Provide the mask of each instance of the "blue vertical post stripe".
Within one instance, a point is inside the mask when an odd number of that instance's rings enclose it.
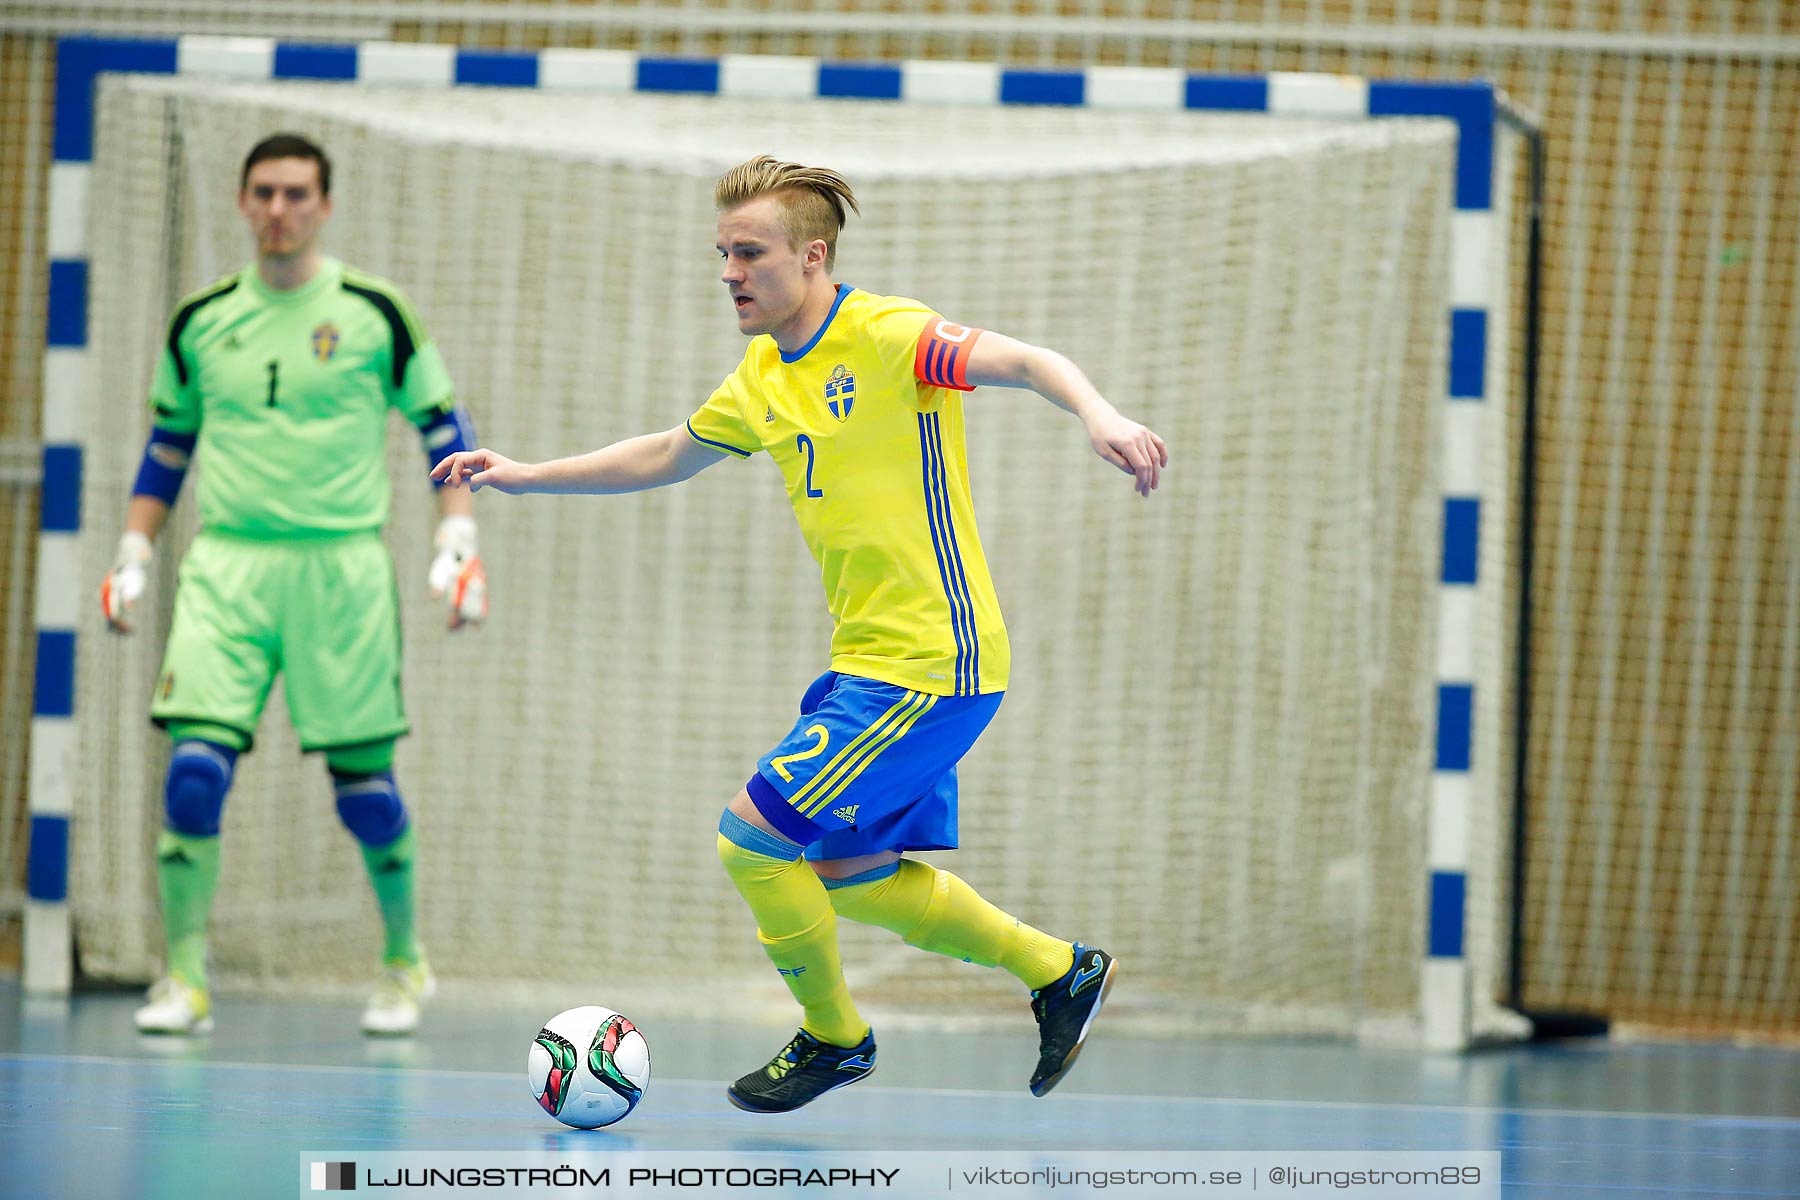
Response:
[[[1471,764],[1471,741],[1473,685],[1465,683],[1440,683],[1438,689],[1438,714],[1436,768],[1442,771],[1467,771]]]
[[[1444,524],[1441,581],[1446,584],[1473,585],[1477,582],[1479,557],[1480,502],[1477,498],[1451,497],[1444,501]]]
[[[1485,394],[1485,374],[1488,313],[1482,309],[1454,309],[1451,314],[1449,366],[1449,394],[1452,398],[1481,399]]]
[[[61,902],[67,899],[69,820],[65,815],[35,814],[31,817],[27,873],[27,893],[32,900],[46,902]]]
[[[50,533],[77,533],[80,527],[83,464],[83,452],[80,446],[63,444],[45,445],[42,455],[42,474],[40,516],[40,531]]]
[[[50,261],[47,302],[46,341],[48,346],[62,348],[85,347],[87,339],[88,263],[86,259],[59,259]]]
[[[41,717],[72,717],[74,704],[75,658],[76,634],[71,630],[39,629],[37,635],[34,692],[34,715]]]
[[[1462,958],[1464,951],[1464,921],[1466,902],[1466,876],[1464,872],[1438,871],[1431,874],[1429,915],[1428,954],[1435,958]]]

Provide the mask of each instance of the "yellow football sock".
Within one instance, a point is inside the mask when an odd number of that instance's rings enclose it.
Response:
[[[827,891],[832,907],[843,917],[897,932],[907,944],[932,952],[987,966],[1000,966],[1035,991],[1066,975],[1073,962],[1073,947],[1018,920],[984,899],[956,875],[910,859],[902,859],[895,874],[874,881],[834,887]]]
[[[759,939],[804,1011],[803,1028],[821,1041],[841,1046],[857,1046],[870,1031],[855,1007],[843,977],[837,937],[835,913],[817,876],[802,860],[787,861],[745,849],[722,834],[718,837],[718,852],[725,869],[756,918]]]

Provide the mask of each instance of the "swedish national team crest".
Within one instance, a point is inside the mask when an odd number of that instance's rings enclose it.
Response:
[[[320,362],[329,362],[334,355],[340,340],[340,332],[333,324],[327,322],[321,324],[313,330],[311,337],[312,350],[316,359]]]
[[[824,387],[824,394],[830,413],[840,421],[845,421],[850,416],[855,397],[855,376],[842,364],[837,364]]]

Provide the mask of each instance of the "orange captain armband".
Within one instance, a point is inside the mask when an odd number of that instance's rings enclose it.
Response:
[[[975,385],[968,383],[966,377],[969,352],[984,331],[939,319],[927,326],[920,336],[916,346],[914,369],[916,377],[926,384],[959,391],[971,391]]]

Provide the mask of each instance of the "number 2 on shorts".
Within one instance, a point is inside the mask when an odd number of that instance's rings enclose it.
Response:
[[[816,724],[806,728],[805,733],[816,738],[815,744],[806,750],[773,758],[770,762],[771,767],[779,773],[786,782],[793,782],[793,774],[786,769],[787,763],[809,759],[818,756],[827,748],[829,741],[829,733],[825,726]]]

